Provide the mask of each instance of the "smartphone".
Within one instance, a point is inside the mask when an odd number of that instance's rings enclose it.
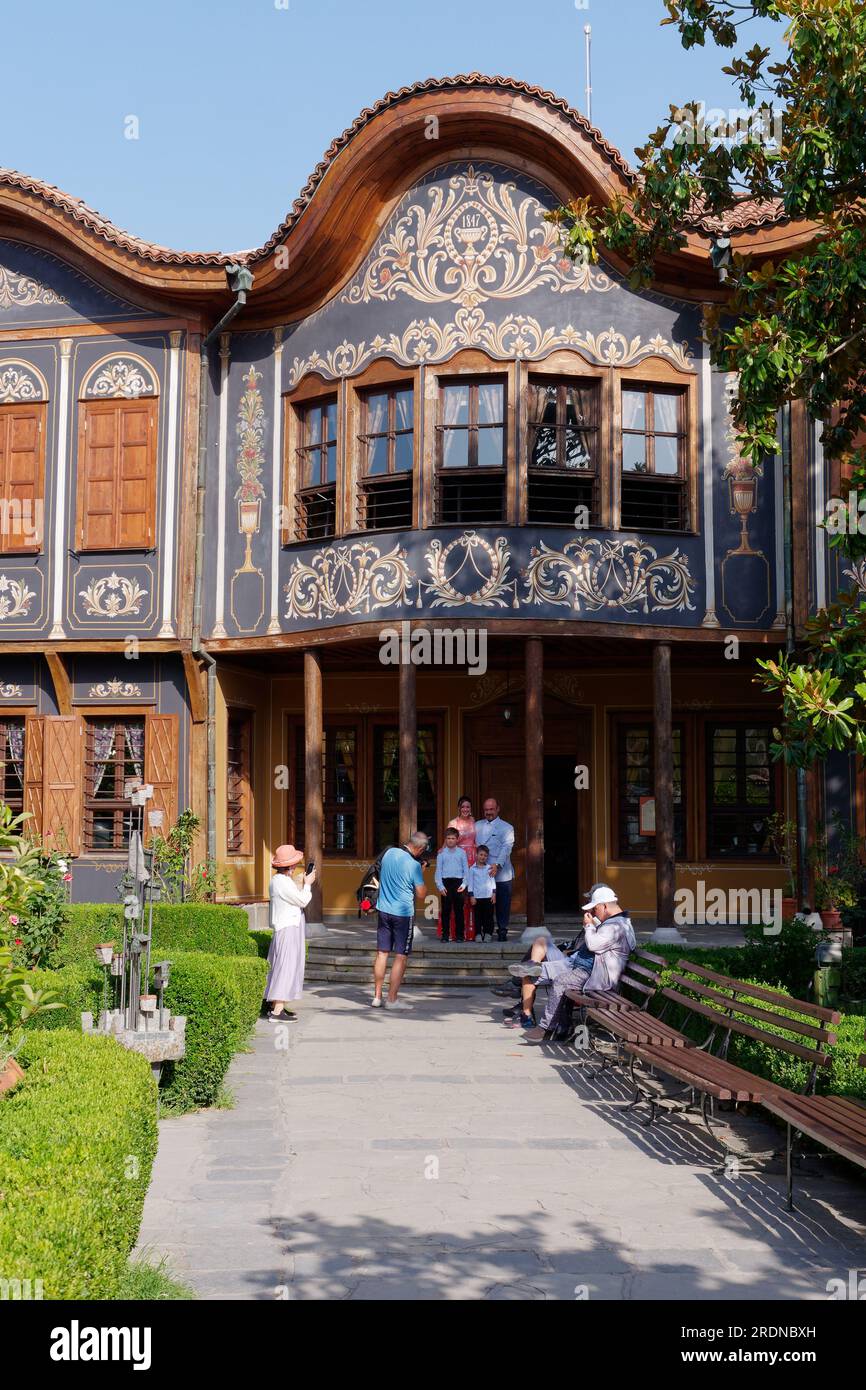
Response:
[[[306,873],[308,875],[312,874],[315,868],[315,861],[311,861],[307,866]]]

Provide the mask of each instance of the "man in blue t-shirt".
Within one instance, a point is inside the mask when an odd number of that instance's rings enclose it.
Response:
[[[403,848],[389,848],[382,860],[379,881],[377,951],[374,967],[374,996],[372,1002],[373,1008],[382,1008],[385,1003],[382,996],[389,955],[394,952],[387,1003],[389,1009],[405,1010],[412,1007],[398,998],[412,946],[416,900],[423,902],[426,892],[420,860],[428,846],[428,836],[416,831]]]

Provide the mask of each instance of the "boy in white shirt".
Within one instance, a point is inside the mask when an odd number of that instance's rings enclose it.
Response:
[[[496,899],[496,881],[489,871],[489,852],[486,845],[478,845],[476,851],[476,863],[468,871],[468,888],[474,913],[476,938],[484,942],[494,939],[494,907]]]

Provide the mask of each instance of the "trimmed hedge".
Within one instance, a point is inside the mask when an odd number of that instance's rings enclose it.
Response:
[[[159,903],[154,905],[152,959],[169,956],[175,951],[202,951],[215,956],[255,956],[257,949],[249,931],[248,917],[242,908],[216,904],[177,904]],[[123,910],[119,904],[79,904],[68,908],[69,918],[53,960],[59,966],[91,963],[94,949],[97,944],[112,941],[119,947],[123,937]]]
[[[187,1017],[185,1058],[164,1068],[161,1092],[163,1103],[175,1113],[213,1104],[217,1099],[233,1055],[245,1045],[259,1016],[267,975],[267,964],[256,956],[228,957],[195,953],[174,953],[172,957],[172,969],[165,1001],[173,1013]]]
[[[25,1079],[0,1104],[0,1280],[41,1280],[44,1299],[111,1299],[118,1296],[127,1273],[127,1260],[136,1240],[157,1146],[156,1086],[146,1059],[119,1047],[112,1039],[93,1039],[70,1030],[28,1033],[19,1059],[26,1070]]]
[[[270,930],[263,930],[261,931],[252,931],[250,935],[256,946],[260,958],[267,960],[269,953],[274,933]]]
[[[817,1088],[819,1094],[843,1095],[866,1101],[866,1070],[858,1065],[865,1048],[863,1016],[843,1014],[840,1023],[830,1030],[838,1041],[830,1049],[831,1065],[819,1069]],[[793,1055],[733,1031],[728,1052],[729,1060],[755,1075],[765,1077],[796,1092],[805,1089],[810,1069],[809,1064]],[[704,1042],[711,1026],[709,1021],[678,1004],[664,999],[658,993],[650,1006],[653,1014],[659,1014],[666,1004],[665,1020],[697,1042]],[[701,965],[752,984],[757,984],[793,997],[775,980],[748,979],[744,975],[712,963],[704,957],[714,954],[708,950],[704,952],[690,952],[688,958]],[[774,1012],[815,1025],[816,1019],[779,1007]],[[672,968],[662,972],[662,988],[671,985]],[[763,1030],[784,1037],[791,1036],[782,1029],[760,1025]],[[741,1015],[742,1022],[754,1024],[754,1020]],[[658,948],[658,954],[667,954],[668,948]],[[713,986],[721,993],[727,993],[721,986]]]
[[[172,1013],[186,1016],[186,1056],[176,1063],[165,1064],[159,1093],[164,1107],[176,1114],[214,1104],[234,1054],[245,1045],[260,1014],[268,965],[257,956],[224,957],[197,952],[177,953],[171,955],[172,967],[166,1002]],[[52,988],[67,1007],[35,1016],[28,1026],[36,1031],[79,1028],[81,1011],[90,1011],[97,1015],[102,1006],[102,972],[96,965],[91,969],[76,965],[61,970],[32,972],[33,988]]]

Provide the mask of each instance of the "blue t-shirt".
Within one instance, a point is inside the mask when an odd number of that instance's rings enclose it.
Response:
[[[416,900],[415,885],[424,886],[423,872],[419,861],[405,849],[391,848],[386,853],[382,861],[379,893],[377,905],[378,911],[399,917],[414,917]]]

